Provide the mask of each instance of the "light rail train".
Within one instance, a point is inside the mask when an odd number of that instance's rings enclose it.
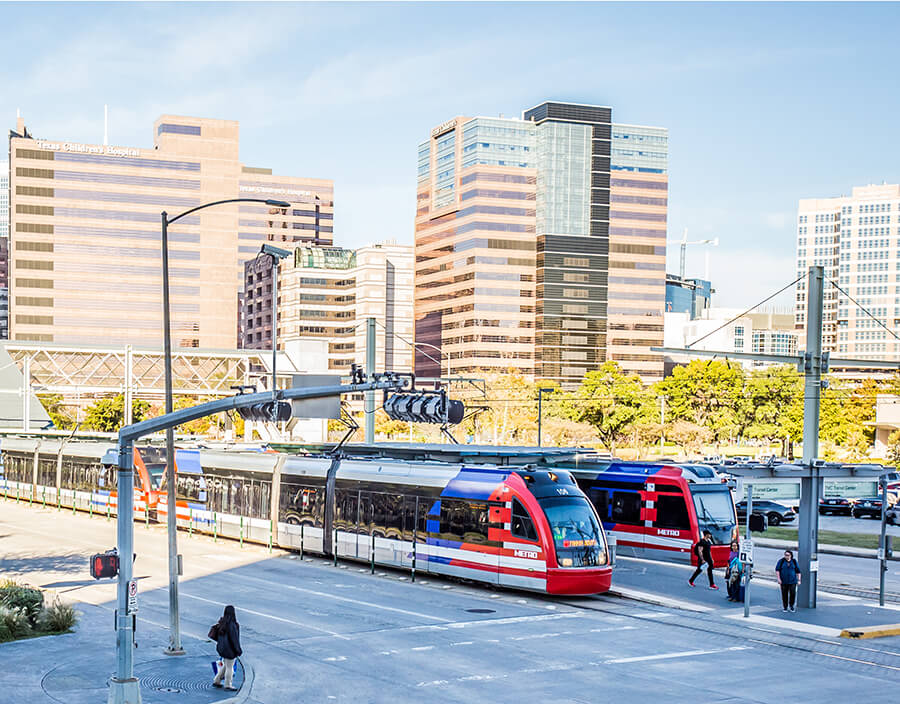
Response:
[[[176,449],[178,526],[207,533],[424,572],[555,594],[593,594],[609,590],[612,568],[602,526],[597,514],[568,471],[548,468],[382,458],[340,458],[236,450]],[[101,513],[115,508],[116,456],[108,444],[11,437],[0,440],[5,475],[0,481],[0,492]],[[165,521],[168,509],[163,478],[164,457],[161,448],[138,446],[135,451],[135,517]]]

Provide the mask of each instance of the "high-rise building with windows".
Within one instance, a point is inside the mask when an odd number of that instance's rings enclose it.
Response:
[[[32,137],[21,119],[10,135],[10,335],[13,339],[85,344],[101,340],[107,344],[134,344],[157,347],[162,344],[160,214],[164,209],[170,216],[208,202],[243,197],[290,201],[290,208],[273,208],[260,203],[222,204],[185,217],[169,227],[171,309],[174,346],[233,348],[237,343],[238,295],[244,279],[243,262],[254,258],[264,241],[327,244],[332,242],[333,184],[328,180],[279,176],[269,169],[246,166],[239,159],[239,124],[234,121],[163,115],[153,126],[153,148],[87,144]]]
[[[328,342],[328,368],[335,373],[349,372],[352,363],[365,367],[366,353],[366,318],[376,319],[376,370],[412,372],[413,348],[412,296],[413,258],[412,247],[385,241],[354,250],[329,246],[303,245],[295,249],[293,258],[284,259],[279,265],[278,306],[278,342],[282,349],[293,340],[320,339]],[[271,263],[270,257],[261,257],[245,264],[245,335],[242,347],[271,349],[272,312]]]
[[[665,277],[665,225],[667,197],[667,137],[665,129],[613,125],[611,108],[547,101],[523,113],[523,119],[456,117],[434,128],[429,139],[419,145],[416,226],[416,343],[435,351],[459,373],[514,370],[569,386],[579,383],[586,372],[610,358],[651,380],[662,376],[662,357],[648,349],[662,342]],[[417,350],[416,373],[436,376],[437,363]],[[617,138],[624,143],[616,154],[612,148]],[[621,205],[610,208],[617,194]]]
[[[844,357],[899,360],[900,344],[888,330],[900,330],[900,184],[853,187],[851,195],[824,199],[803,199],[799,201],[797,228],[797,276],[804,276],[810,265],[824,266],[825,281],[823,323],[823,348]],[[797,330],[805,329],[807,316],[807,299],[806,280],[797,284],[795,323]],[[831,283],[837,283],[841,291]]]
[[[9,290],[8,286],[9,230],[9,161],[0,161],[0,339],[8,339],[8,296]]]

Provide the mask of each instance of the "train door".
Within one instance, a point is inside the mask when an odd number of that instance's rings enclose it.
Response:
[[[506,521],[502,520],[507,510],[510,516],[509,529],[511,540],[505,545],[506,549],[503,554],[507,557],[507,564],[513,570],[503,570],[504,565],[500,565],[499,584],[516,588],[546,589],[546,572],[538,570],[538,560],[545,565],[547,560],[551,557],[541,545],[534,518],[522,502],[514,497],[508,510],[503,504],[490,504],[490,521],[496,528],[498,523],[501,529]],[[552,543],[546,548],[552,550]]]
[[[359,518],[359,491],[351,488],[345,489],[338,488],[335,492],[334,509],[334,528],[333,533],[336,540],[334,547],[335,553],[340,556],[356,557],[356,531]]]
[[[693,543],[691,522],[684,493],[678,485],[647,482],[645,517],[648,529],[644,537],[645,543],[645,556],[660,559],[682,561],[690,561],[691,549]]]
[[[423,551],[423,547],[427,545],[427,536],[425,516],[429,506],[434,502],[432,498],[404,495],[402,499],[401,508],[403,516],[403,526],[400,561],[401,566],[412,569],[414,557],[416,571],[428,571],[428,559],[427,552]]]
[[[641,485],[637,485],[635,489],[627,488],[611,488],[607,490],[608,512],[613,534],[617,542],[617,554],[628,556],[643,556],[645,547],[644,536],[645,529],[644,508]]]
[[[372,492],[360,491],[358,501],[358,515],[356,527],[355,548],[355,557],[363,559],[369,559],[372,541],[372,532],[374,528],[374,504]]]

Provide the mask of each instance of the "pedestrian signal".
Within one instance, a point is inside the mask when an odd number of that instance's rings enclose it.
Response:
[[[409,422],[432,423],[448,425],[458,424],[463,418],[465,414],[465,407],[462,401],[448,399],[445,390],[437,392],[403,393],[393,394],[386,399],[383,405],[384,410],[391,419]]]
[[[117,577],[119,570],[119,557],[116,551],[112,550],[105,553],[95,554],[91,557],[90,566],[90,574],[95,579],[110,578]]]
[[[749,527],[752,532],[764,532],[767,528],[767,520],[766,516],[759,514],[751,514],[749,521]]]
[[[244,420],[257,421],[287,421],[292,417],[291,404],[285,401],[268,401],[237,409],[239,414]]]

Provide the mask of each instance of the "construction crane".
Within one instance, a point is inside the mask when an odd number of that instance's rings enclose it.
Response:
[[[719,237],[688,242],[687,237],[688,230],[684,227],[683,235],[681,240],[668,240],[666,244],[680,244],[680,260],[679,275],[683,280],[685,276],[686,247],[690,245],[704,245],[719,246]],[[707,281],[709,280],[709,250],[707,250],[705,256],[705,271],[704,276]]]

